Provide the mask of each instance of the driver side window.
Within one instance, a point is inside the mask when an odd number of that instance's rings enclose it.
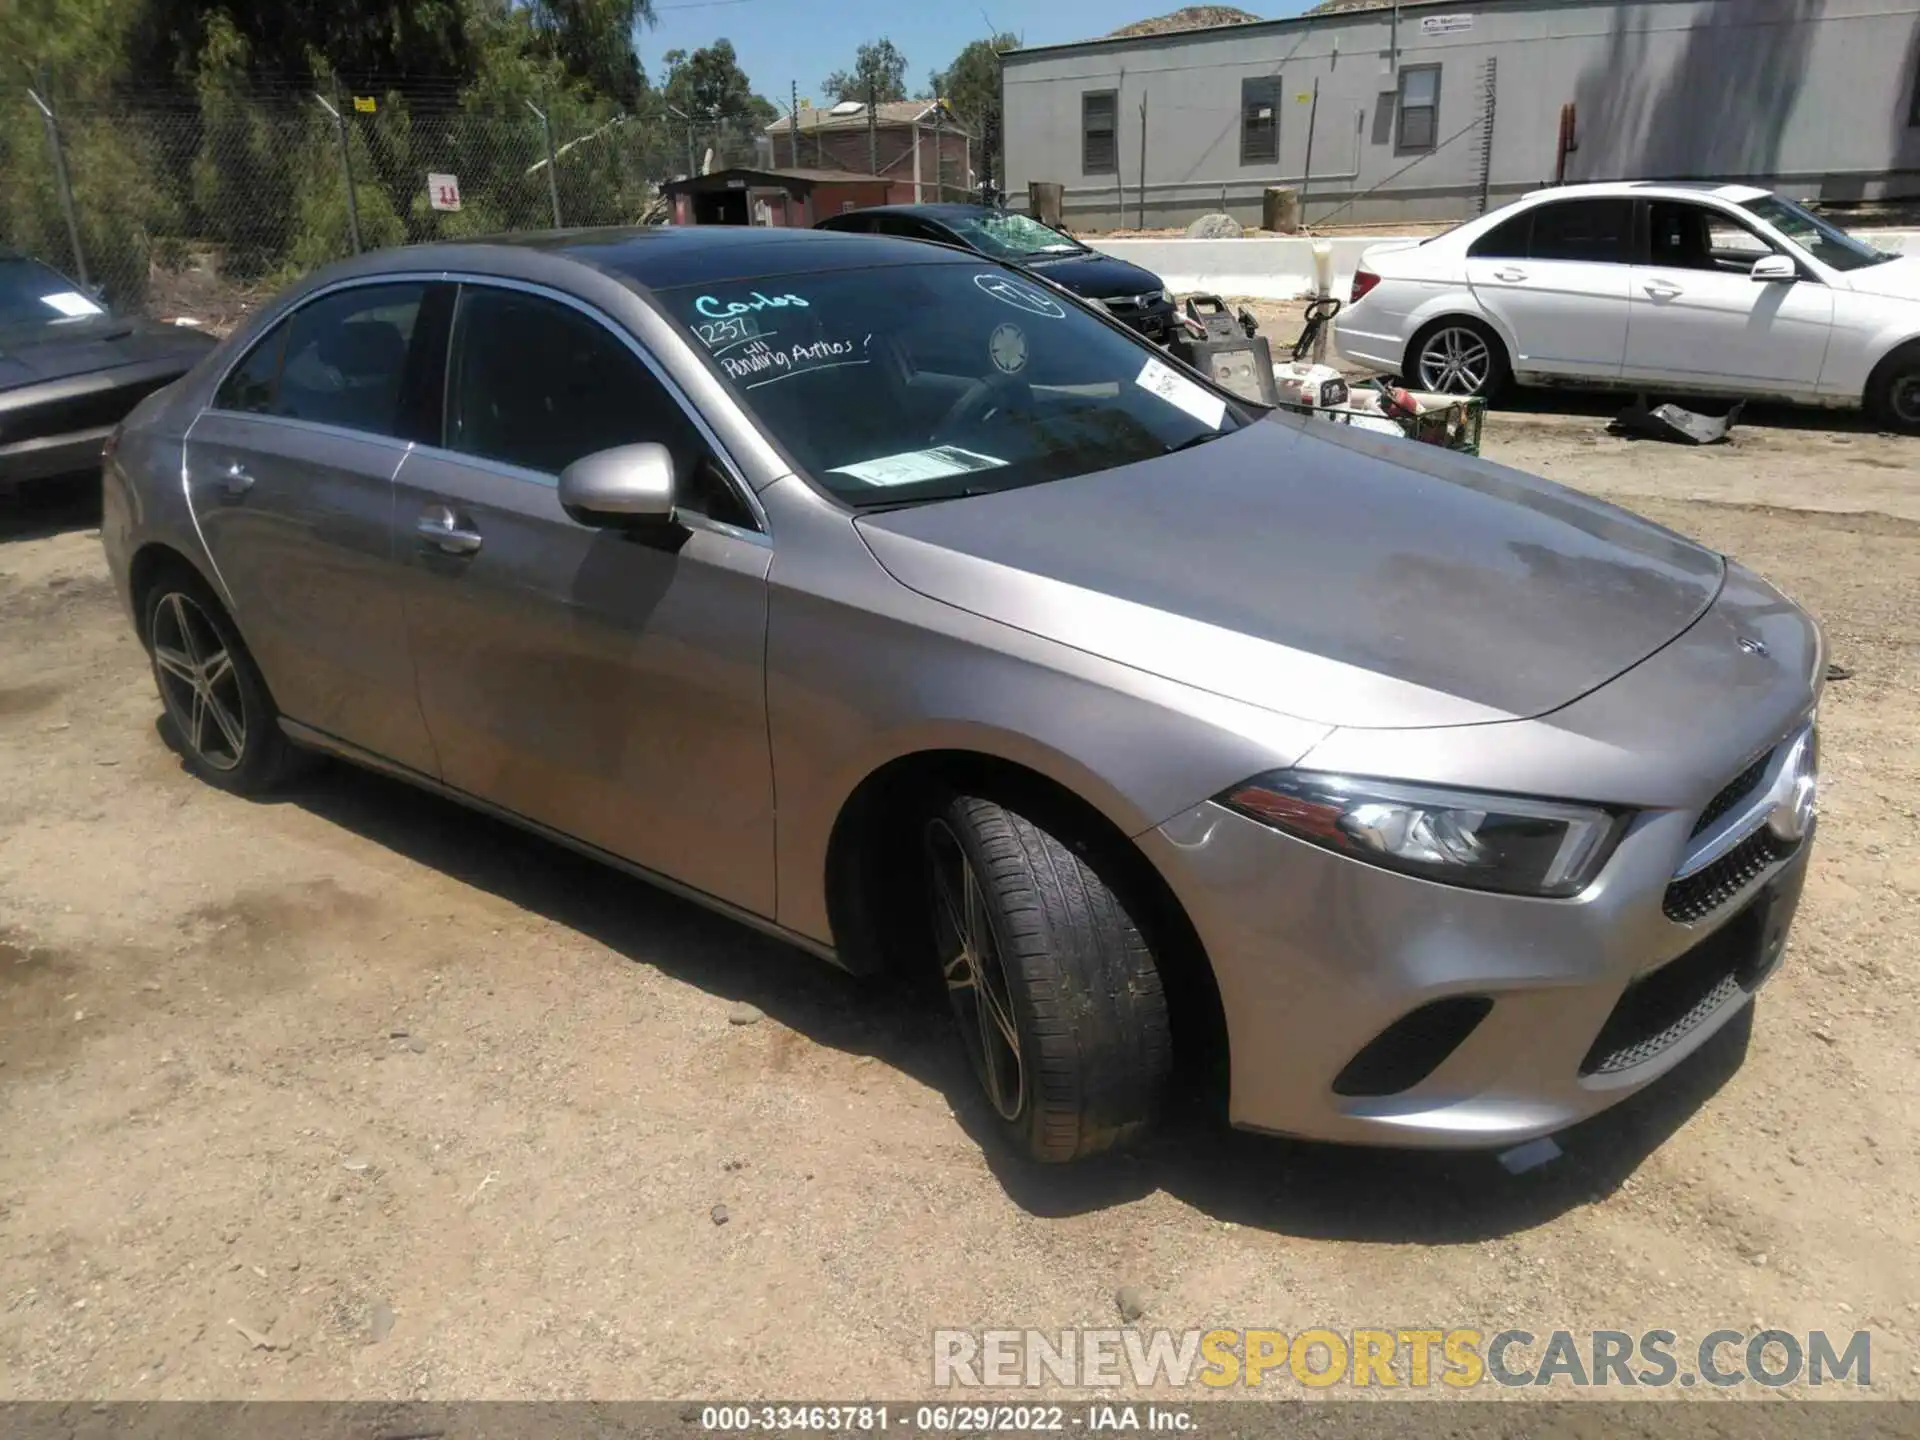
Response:
[[[1744,275],[1759,258],[1776,253],[1774,247],[1737,219],[1717,208],[1678,201],[1652,201],[1649,206],[1649,251],[1652,264],[1667,268],[1701,270]]]
[[[755,528],[754,518],[721,470],[702,434],[652,371],[600,322],[558,301],[514,290],[465,285],[459,299],[446,401],[446,448],[553,476],[576,460],[619,445],[650,442],[664,445],[672,453],[681,507],[742,528]]]

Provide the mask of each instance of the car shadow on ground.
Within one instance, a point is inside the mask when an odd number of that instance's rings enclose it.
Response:
[[[794,948],[538,837],[390,779],[341,764],[327,764],[279,797],[370,840],[593,939],[619,955],[728,1001],[749,1003],[816,1044],[877,1059],[944,1095],[1012,1201],[1031,1214],[1052,1219],[1098,1210],[1163,1191],[1219,1220],[1295,1236],[1429,1244],[1469,1243],[1534,1227],[1613,1192],[1739,1067],[1747,1045],[1751,1007],[1656,1087],[1557,1137],[1566,1153],[1540,1168],[1510,1176],[1492,1154],[1369,1149],[1293,1141],[1233,1131],[1203,1102],[1179,1102],[1153,1137],[1132,1152],[1069,1166],[1045,1166],[1022,1160],[1001,1140],[953,1032],[937,986],[904,979],[856,979]]]
[[[35,481],[13,492],[0,492],[0,544],[44,539],[66,532],[98,528],[101,522],[100,477],[83,475],[55,480]]]
[[[1644,392],[1599,390],[1578,387],[1556,388],[1509,388],[1490,408],[1490,415],[1508,418],[1531,416],[1589,417],[1608,422],[1632,405],[1638,393],[1645,393],[1650,408],[1669,402],[1702,415],[1717,417],[1727,415],[1736,402],[1725,396],[1693,396],[1671,391]],[[1744,402],[1732,433],[1736,438],[1741,428],[1825,431],[1849,434],[1885,434],[1882,426],[1858,409],[1837,409],[1764,402]]]

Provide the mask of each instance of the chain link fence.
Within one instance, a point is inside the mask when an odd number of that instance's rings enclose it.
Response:
[[[286,88],[268,93],[207,85],[194,95],[65,104],[43,82],[0,90],[0,245],[46,260],[123,312],[189,318],[218,331],[230,327],[253,305],[303,272],[363,250],[517,230],[638,223],[660,218],[658,186],[672,174],[672,133],[659,120],[569,98],[501,97],[490,102]]]

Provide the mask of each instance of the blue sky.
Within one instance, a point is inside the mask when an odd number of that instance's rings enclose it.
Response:
[[[639,32],[637,45],[649,75],[659,79],[662,54],[673,48],[695,49],[721,37],[731,40],[756,90],[785,106],[792,80],[803,98],[822,99],[821,81],[834,69],[851,68],[858,44],[887,35],[907,58],[909,92],[924,86],[929,71],[947,64],[967,42],[998,30],[1013,31],[1029,46],[1098,37],[1135,20],[1180,9],[1185,0],[903,0],[656,0],[657,26]],[[1238,7],[1269,18],[1292,15],[1307,7],[1311,0],[1242,1]]]

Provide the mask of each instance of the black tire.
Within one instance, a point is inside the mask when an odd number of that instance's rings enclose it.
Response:
[[[1034,1161],[1061,1162],[1082,1159],[1125,1143],[1150,1126],[1162,1105],[1172,1070],[1173,1052],[1166,999],[1153,954],[1123,903],[1075,850],[1025,817],[986,799],[961,795],[935,807],[922,830],[935,948],[964,1042],[988,1103],[1009,1143]],[[994,1005],[980,1005],[981,991],[1009,1007],[1018,1085],[1007,1084],[1004,1048],[996,1065],[991,1037],[1006,1027],[989,1027]],[[963,945],[965,929],[984,925],[984,938]],[[977,909],[969,907],[968,873],[976,883]]]
[[[1447,316],[1433,322],[1421,330],[1408,345],[1403,378],[1410,389],[1481,397],[1490,401],[1498,398],[1511,383],[1511,367],[1505,344],[1490,326],[1469,316]],[[1477,339],[1485,354],[1484,366],[1473,366],[1474,382],[1433,383],[1450,373],[1449,360],[1464,364],[1470,352],[1464,337]]]
[[[1909,343],[1893,351],[1875,368],[1865,393],[1865,406],[1870,416],[1883,427],[1903,434],[1920,434],[1920,343]]]
[[[298,768],[305,756],[281,732],[278,712],[261,673],[220,601],[200,577],[182,565],[169,565],[157,573],[141,598],[141,635],[147,649],[170,738],[188,769],[205,782],[236,795],[257,795],[267,792]],[[183,664],[199,675],[204,687],[187,674]]]

